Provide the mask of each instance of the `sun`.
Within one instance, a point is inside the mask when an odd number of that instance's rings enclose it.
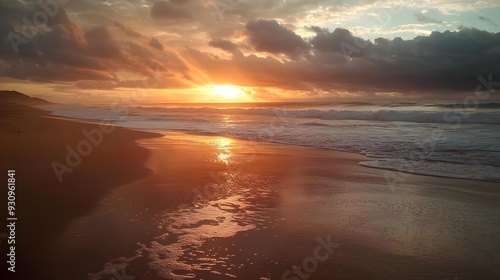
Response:
[[[227,99],[235,99],[240,97],[244,94],[243,90],[238,87],[239,86],[227,85],[216,85],[218,86],[213,86],[213,89],[216,94],[223,97]]]

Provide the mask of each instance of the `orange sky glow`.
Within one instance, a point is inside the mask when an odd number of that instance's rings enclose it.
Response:
[[[140,92],[145,95],[144,102],[229,102],[308,101],[394,98],[409,99],[420,98],[449,99],[460,93],[470,93],[478,86],[478,77],[498,76],[498,40],[500,25],[496,18],[500,10],[497,0],[486,0],[470,5],[469,1],[447,2],[439,5],[427,0],[397,3],[385,0],[377,1],[293,0],[287,1],[249,0],[167,0],[49,1],[53,6],[44,6],[35,1],[0,1],[0,37],[5,38],[0,43],[0,81],[2,89],[19,91],[54,102],[75,103],[105,102]]]

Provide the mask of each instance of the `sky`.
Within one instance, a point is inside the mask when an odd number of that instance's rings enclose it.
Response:
[[[126,95],[145,94],[150,102],[310,101],[356,99],[454,99],[473,94],[479,88],[486,89],[484,82],[500,81],[500,0],[427,0],[415,1],[385,0],[186,0],[109,0],[105,1],[67,0],[0,0],[0,76],[1,89],[17,90],[55,102],[104,102]]]

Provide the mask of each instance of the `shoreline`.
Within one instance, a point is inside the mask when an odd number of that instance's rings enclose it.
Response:
[[[216,136],[225,137],[237,140],[248,141],[259,143],[269,143],[286,146],[308,148],[326,151],[332,151],[356,155],[363,157],[365,159],[357,164],[365,168],[389,171],[391,172],[402,173],[406,176],[414,175],[441,178],[476,181],[479,182],[485,182],[496,183],[500,182],[492,179],[469,178],[467,177],[455,177],[451,175],[428,174],[423,172],[415,172],[403,170],[396,168],[372,166],[363,163],[368,162],[375,162],[387,158],[373,157],[367,156],[363,154],[355,152],[329,148],[324,148],[290,143],[267,140],[244,138],[228,134],[206,133],[182,130],[153,130],[129,128],[124,128],[134,131],[153,133],[158,134],[160,138],[167,133],[177,133],[189,135],[213,137]],[[98,124],[100,123],[91,120],[53,116],[53,118],[71,121],[77,121],[82,120],[82,123]]]
[[[140,140],[139,144],[151,150],[151,155],[146,165],[154,172],[143,179],[117,188],[90,213],[72,224],[60,242],[54,262],[60,255],[68,257],[68,265],[81,262],[76,252],[91,252],[102,257],[100,268],[78,267],[100,279],[108,280],[107,273],[111,268],[122,269],[139,280],[160,279],[187,279],[193,275],[204,279],[226,279],[232,275],[238,278],[255,273],[255,279],[281,279],[282,274],[307,256],[315,245],[315,238],[332,235],[332,240],[341,244],[337,251],[314,275],[315,279],[330,279],[333,274],[342,279],[422,279],[412,274],[415,269],[428,272],[429,279],[443,279],[457,276],[461,279],[473,279],[480,274],[486,279],[498,272],[492,269],[484,270],[493,260],[486,258],[481,265],[465,266],[476,249],[489,251],[496,242],[494,234],[500,230],[495,224],[500,193],[493,183],[412,175],[393,192],[387,186],[382,171],[357,165],[360,155],[312,148],[236,139],[220,136],[195,135],[169,131],[164,137]],[[197,265],[200,261],[215,270],[219,278]],[[225,260],[222,267],[210,259]],[[58,280],[75,270],[67,269]],[[102,236],[102,231],[109,232],[111,236]],[[125,233],[127,237],[115,240]],[[355,272],[360,278],[351,278]],[[474,246],[461,246],[473,242]]]
[[[240,140],[271,143],[301,147],[306,147],[318,149],[326,151],[335,151],[359,155],[365,157],[365,159],[359,162],[360,166],[367,168],[384,170],[387,172],[395,172],[397,177],[406,177],[412,175],[429,176],[439,178],[459,179],[483,182],[491,182],[496,183],[500,182],[500,179],[495,177],[491,178],[487,177],[483,178],[473,178],[451,174],[444,173],[442,174],[435,174],[426,170],[406,170],[405,168],[397,167],[388,167],[371,165],[370,162],[373,163],[383,160],[389,160],[393,158],[376,157],[372,157],[359,152],[342,150],[333,148],[318,147],[310,146],[303,144],[296,144],[279,141],[275,141],[267,139],[259,139],[239,137],[231,134],[221,134],[206,132],[201,132],[178,129],[164,130],[166,129],[158,130],[153,130],[138,128],[126,128],[136,131],[141,131],[153,133],[172,132],[204,136],[219,136],[232,138]],[[75,118],[53,115],[47,116],[57,119],[64,119],[70,121],[79,120],[90,123],[97,124],[101,124],[96,120],[81,118]],[[44,110],[51,111],[45,108],[41,108]],[[404,161],[409,159],[400,158]],[[496,166],[487,166],[493,168]],[[442,162],[446,164],[450,162]],[[421,160],[417,160],[418,163]]]
[[[194,131],[176,130],[146,130],[130,128],[123,128],[132,131],[156,134],[160,138],[165,136],[169,133],[176,133],[197,136],[217,137],[215,136],[225,137],[237,140],[254,142],[259,143],[267,143],[301,148],[314,149],[326,152],[331,151],[359,156],[360,158],[358,165],[363,168],[377,170],[381,172],[395,172],[396,174],[403,173],[404,179],[399,184],[403,184],[408,176],[421,176],[435,178],[457,180],[463,180],[481,183],[481,182],[488,183],[497,183],[498,181],[484,179],[470,178],[465,178],[442,175],[420,173],[416,172],[411,172],[394,168],[372,166],[363,164],[365,162],[374,162],[383,158],[371,157],[359,153],[335,149],[315,147],[274,141],[242,138],[231,135],[211,133],[203,133]],[[91,119],[75,118],[53,115],[51,113],[52,111],[41,108],[36,108],[49,113],[43,117],[81,123],[86,123],[96,125],[100,125],[103,123]],[[389,186],[389,183],[386,179],[386,182]]]
[[[360,167],[375,171],[383,177],[382,172],[391,172],[402,173],[405,175],[405,179],[397,184],[403,184],[407,180],[412,180],[411,178],[407,178],[408,176],[415,177],[424,177],[423,181],[426,181],[425,177],[428,177],[430,181],[433,178],[440,179],[463,180],[472,182],[489,184],[492,183],[497,183],[496,181],[471,178],[463,178],[448,176],[443,176],[431,174],[424,174],[389,168],[385,168],[365,165],[361,164],[366,161],[373,161],[380,160],[380,158],[370,157],[359,153],[335,149],[314,147],[274,141],[253,139],[242,138],[230,135],[211,133],[204,133],[192,131],[178,130],[147,130],[128,128],[124,128],[124,129],[137,132],[151,133],[157,135],[152,138],[159,138],[166,137],[170,134],[199,136],[202,137],[223,137],[233,139],[239,141],[262,143],[266,143],[272,145],[281,145],[291,147],[294,149],[307,149],[327,152],[344,153],[348,156],[351,155],[359,158],[360,161],[357,163]],[[44,117],[80,123],[86,123],[96,125],[100,125],[101,123],[91,119],[73,118],[48,114]],[[497,190],[493,187],[484,187],[494,192]],[[148,147],[137,143],[140,146],[150,150]],[[42,111],[51,112],[47,110],[41,109]],[[389,185],[386,179],[385,182]]]
[[[37,108],[5,104],[0,110],[8,117],[1,120],[2,137],[0,144],[14,150],[3,150],[4,164],[13,162],[17,171],[19,215],[25,225],[18,228],[19,262],[24,268],[20,274],[26,277],[55,280],[73,278],[98,272],[106,262],[133,257],[137,249],[145,255],[157,253],[159,239],[164,249],[178,249],[174,237],[190,236],[184,245],[196,249],[198,245],[192,241],[201,238],[207,247],[239,244],[233,255],[243,254],[255,264],[278,261],[282,264],[253,268],[249,263],[239,273],[259,272],[259,277],[280,276],[296,261],[301,261],[309,248],[311,237],[332,235],[343,244],[339,254],[350,256],[346,260],[330,259],[331,267],[318,274],[319,279],[330,279],[332,275],[349,276],[335,268],[343,267],[368,277],[382,266],[398,264],[385,256],[410,255],[414,262],[407,262],[403,268],[386,272],[399,278],[409,275],[414,263],[421,269],[427,269],[426,256],[447,257],[446,273],[457,270],[468,279],[468,275],[480,271],[481,266],[463,270],[451,260],[467,261],[460,252],[471,253],[470,249],[449,243],[479,242],[485,251],[487,238],[471,239],[456,222],[468,223],[469,227],[493,234],[500,230],[492,222],[500,193],[494,183],[474,180],[453,179],[411,174],[392,192],[381,169],[363,167],[358,163],[371,158],[355,153],[296,145],[179,131],[143,131],[115,127],[103,140],[62,183],[58,183],[50,164],[55,160],[65,160],[67,146],[76,147],[84,138],[83,130],[101,129],[99,123],[43,115]],[[151,270],[147,258],[139,257],[126,262],[134,271],[145,272],[143,277],[136,274],[138,280],[156,279],[158,271],[169,271],[162,262],[152,263],[159,270]],[[368,256],[374,261],[370,266],[360,267],[355,264]],[[196,269],[196,261],[186,263],[205,277],[211,276]],[[413,235],[401,235],[402,222]],[[298,243],[302,249],[281,250],[276,248],[291,248]],[[249,239],[257,244],[267,244],[248,248]],[[259,256],[247,255],[254,250],[259,251]],[[180,267],[185,265],[174,260],[173,264]],[[236,259],[227,264],[242,264]],[[275,248],[271,240],[281,245]],[[173,236],[166,239],[165,232]]]
[[[443,178],[461,180],[465,180],[481,182],[498,183],[500,182],[500,181],[491,180],[485,179],[472,178],[464,177],[457,177],[442,175],[431,174],[427,174],[422,172],[421,173],[417,172],[413,172],[402,170],[396,168],[382,167],[372,166],[364,164],[364,162],[360,162],[359,164],[364,167],[374,169],[390,171],[398,173],[402,173],[406,175],[411,175],[426,176],[430,177]],[[375,161],[377,160],[372,160]]]

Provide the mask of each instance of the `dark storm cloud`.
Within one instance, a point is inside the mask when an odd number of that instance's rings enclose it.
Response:
[[[341,28],[336,28],[333,32],[329,32],[328,30],[317,27],[311,27],[311,30],[317,34],[310,42],[315,49],[322,52],[342,52],[349,53],[350,56],[359,56],[365,51],[366,47],[368,47],[373,44],[370,41],[361,39],[361,38],[353,36],[349,30]]]
[[[299,36],[292,31],[284,27],[274,20],[258,20],[248,22],[246,26],[246,31],[250,41],[257,51],[267,52],[277,54],[283,54],[293,56],[309,51],[310,45]]]
[[[372,42],[355,36],[348,30],[338,28],[331,32],[322,28],[312,27],[317,34],[309,40],[312,53],[299,60],[279,61],[271,56],[265,58],[249,55],[226,60],[190,49],[185,55],[196,60],[199,66],[213,75],[214,79],[224,79],[227,73],[237,73],[235,79],[244,81],[248,85],[268,86],[292,89],[320,89],[328,91],[341,90],[396,91],[407,92],[441,90],[445,91],[452,90],[473,91],[479,83],[478,76],[488,77],[491,73],[494,80],[500,78],[500,68],[497,63],[500,59],[500,33],[490,33],[474,29],[465,29],[454,32],[434,32],[428,36],[419,36],[411,40],[405,40],[398,38],[391,40],[380,38]],[[284,27],[268,29],[265,36],[249,34],[250,39],[263,50],[273,53],[290,53],[295,47],[285,47],[280,39],[276,47],[273,43],[285,33],[285,38],[293,38],[291,45],[300,44],[299,37],[283,31]],[[273,29],[274,33],[268,32]]]
[[[497,63],[500,59],[500,33],[490,33],[474,29],[465,29],[455,32],[433,32],[428,36],[419,36],[411,40],[404,40],[397,38],[390,40],[380,38],[375,40],[375,44],[367,43],[360,38],[346,36],[344,41],[335,41],[339,44],[348,43],[342,48],[332,45],[328,47],[316,48],[315,42],[325,34],[319,33],[311,41],[317,50],[316,54],[331,51],[351,57],[352,61],[348,63],[327,63],[335,68],[331,72],[341,71],[336,73],[340,78],[337,82],[388,90],[425,90],[442,89],[473,90],[478,83],[477,77],[481,75],[486,76],[492,74],[497,77],[500,73],[500,68]],[[336,31],[325,35],[330,38]],[[365,74],[364,78],[361,74]]]
[[[50,14],[40,7],[36,1],[32,4],[24,4],[18,1],[10,1],[0,0],[0,36],[6,40],[0,41],[0,76],[8,77],[17,79],[48,82],[67,81],[108,81],[115,84],[126,84],[123,80],[118,83],[117,72],[124,72],[132,73],[144,77],[153,77],[159,73],[165,77],[172,77],[177,75],[181,78],[189,77],[188,68],[184,63],[175,53],[160,51],[164,46],[156,39],[150,39],[120,23],[116,22],[107,26],[98,25],[84,29],[70,19],[62,6],[53,9],[54,13]],[[32,25],[37,12],[41,20],[40,13],[46,13],[47,25]]]

